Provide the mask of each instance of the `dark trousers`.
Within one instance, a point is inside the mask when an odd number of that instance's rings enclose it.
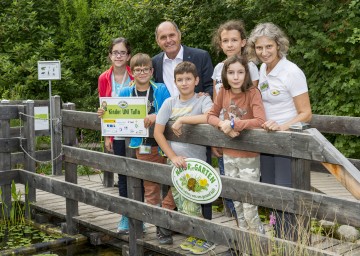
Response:
[[[291,159],[290,157],[286,157],[267,154],[261,154],[260,158],[261,182],[266,183],[287,187],[292,187],[292,178]],[[273,214],[275,215],[276,219],[275,225],[274,225],[276,237],[293,241],[296,241],[298,236],[297,232],[298,228],[296,218],[294,214],[286,212],[286,208],[284,211],[278,210],[273,210]]]
[[[113,143],[113,150],[115,155],[124,156],[126,155],[126,149],[125,140],[114,140]],[[127,198],[127,176],[118,174],[118,183],[119,195]]]

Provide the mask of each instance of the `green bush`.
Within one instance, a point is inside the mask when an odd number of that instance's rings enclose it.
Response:
[[[129,0],[116,1],[112,0],[60,0],[56,1],[46,0],[41,1],[15,0],[13,1],[0,1],[0,97],[10,99],[48,99],[48,82],[37,80],[37,60],[60,60],[62,68],[62,81],[54,81],[53,93],[61,96],[63,101],[76,103],[78,110],[95,111],[98,105],[97,86],[97,78],[109,65],[107,61],[107,47],[111,38],[122,36],[127,37],[132,44],[134,53],[143,52],[153,55],[160,51],[155,41],[154,34],[155,26],[165,19],[175,20],[182,32],[182,40],[185,45],[206,49],[211,53],[214,65],[223,59],[224,55],[216,56],[210,44],[212,31],[221,23],[229,19],[244,19],[248,33],[258,22],[273,22],[282,27],[289,37],[291,44],[288,58],[299,66],[307,76],[313,113],[319,114],[359,116],[360,110],[358,103],[360,99],[359,89],[360,51],[359,43],[360,39],[360,0],[350,0],[334,1],[330,0],[318,1],[305,0],[301,1],[257,0],[145,0],[141,1]],[[357,136],[331,136],[331,142],[348,157],[360,158],[360,142]]]

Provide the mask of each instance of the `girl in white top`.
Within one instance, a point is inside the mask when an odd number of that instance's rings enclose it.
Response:
[[[218,27],[214,32],[212,40],[213,45],[218,54],[221,50],[225,54],[227,58],[231,57],[235,55],[240,55],[244,54],[244,50],[246,43],[246,36],[245,27],[242,21],[238,20],[229,20]],[[213,97],[214,103],[218,93],[220,89],[223,85],[221,75],[224,64],[224,62],[220,62],[215,66],[214,71],[212,76],[213,82]],[[257,66],[253,62],[249,62],[248,64],[250,75],[251,80],[254,86],[258,85],[259,76],[259,72]],[[218,148],[212,147],[212,151],[215,156],[218,157],[218,162],[219,170],[221,175],[225,175],[223,159],[222,148]],[[236,218],[236,212],[232,200],[225,199],[225,203],[227,207],[230,211]],[[223,112],[221,112],[219,118],[223,120]]]
[[[299,67],[285,58],[289,47],[289,41],[281,29],[272,23],[264,23],[256,26],[253,30],[248,40],[248,53],[250,57],[256,58],[262,62],[260,69],[260,78],[258,87],[261,92],[266,114],[266,122],[261,126],[268,131],[283,131],[288,130],[291,125],[300,122],[310,122],[312,115],[307,85],[305,75]],[[290,157],[286,157],[269,154],[261,154],[261,178],[262,182],[289,187],[292,187],[291,176],[292,170]],[[277,210],[274,213],[276,218],[275,229],[277,237],[294,240],[297,236],[296,220],[294,215]]]

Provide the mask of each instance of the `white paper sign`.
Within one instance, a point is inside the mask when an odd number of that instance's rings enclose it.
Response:
[[[60,61],[38,61],[38,80],[61,80],[61,68]]]
[[[149,129],[144,127],[144,119],[147,114],[147,101],[146,97],[100,97],[100,104],[101,108],[103,108],[105,112],[101,120],[102,136],[111,136],[134,137],[149,137]]]
[[[49,108],[46,106],[42,107],[34,107],[35,125],[35,130],[49,130]]]

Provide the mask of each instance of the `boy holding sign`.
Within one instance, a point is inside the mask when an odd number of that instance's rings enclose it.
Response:
[[[144,124],[145,128],[151,127],[155,122],[156,116],[159,110],[166,98],[171,97],[165,85],[161,83],[154,83],[151,79],[153,71],[151,58],[147,54],[139,53],[131,57],[130,66],[134,81],[129,87],[123,87],[120,92],[119,97],[146,97],[148,115],[144,119]],[[165,158],[158,153],[158,145],[154,138],[131,137],[129,147],[136,149],[136,158],[145,161],[160,163],[165,163]],[[146,203],[159,206],[162,202],[163,207],[172,210],[176,207],[172,197],[171,190],[161,203],[160,190],[160,184],[150,181],[143,180],[144,190],[144,198]],[[104,114],[104,110],[98,109],[98,115],[101,116]],[[125,216],[126,223],[128,224],[128,220]],[[124,233],[128,231],[128,229],[124,229]]]
[[[166,100],[162,106],[156,118],[154,137],[160,147],[175,167],[186,168],[186,163],[185,159],[189,157],[206,161],[206,147],[192,144],[169,141],[167,141],[164,135],[165,128],[167,121],[175,121],[171,128],[176,136],[181,136],[182,132],[182,124],[207,124],[207,112],[212,108],[212,102],[210,96],[203,95],[201,96],[195,93],[195,86],[199,83],[199,79],[195,65],[192,63],[185,61],[176,66],[174,73],[175,83],[179,91],[180,95]],[[190,201],[186,199],[172,186],[172,190],[178,211],[190,215],[202,217],[201,210],[201,205]],[[180,246],[182,249],[191,251],[195,254],[203,254],[215,248],[214,243],[194,237],[188,237]],[[163,228],[159,228],[157,233],[160,244],[168,243],[172,243],[171,231]]]

